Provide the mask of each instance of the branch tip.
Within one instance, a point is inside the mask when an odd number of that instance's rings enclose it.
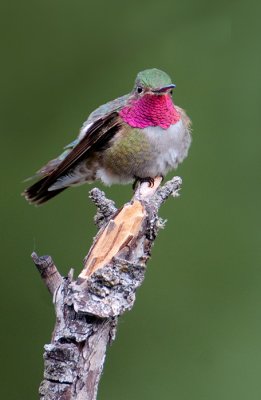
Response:
[[[158,210],[162,204],[171,196],[173,197],[177,197],[179,196],[179,192],[181,188],[182,183],[182,179],[178,176],[175,176],[170,180],[166,182],[163,186],[159,188],[153,197],[153,202]]]
[[[89,197],[97,207],[97,212],[95,216],[94,217],[94,221],[98,228],[102,227],[112,216],[114,214],[117,212],[117,208],[115,207],[115,203],[112,199],[107,199],[104,192],[97,188],[93,188],[89,193]]]
[[[39,257],[36,252],[33,252],[31,256],[32,259],[40,274],[42,279],[47,287],[50,293],[53,295],[62,282],[62,278],[53,261],[51,256],[46,255],[42,256]]]

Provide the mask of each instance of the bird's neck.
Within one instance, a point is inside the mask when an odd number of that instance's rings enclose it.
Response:
[[[142,129],[151,126],[158,126],[164,129],[168,129],[171,125],[177,123],[181,118],[180,114],[175,107],[173,103],[172,99],[169,94],[161,95],[157,95],[147,94],[137,100],[135,100],[129,105],[123,108],[119,113],[121,117],[126,123],[132,127]]]

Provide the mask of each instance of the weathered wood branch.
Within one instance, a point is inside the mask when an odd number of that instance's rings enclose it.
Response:
[[[163,220],[158,216],[158,210],[170,195],[177,196],[182,183],[180,177],[175,177],[160,187],[161,178],[157,178],[152,188],[146,182],[139,185],[131,201],[118,211],[112,201],[106,198],[104,193],[95,187],[90,193],[90,197],[97,207],[97,211],[94,220],[99,229],[92,246],[84,261],[84,268],[76,280],[73,279],[73,271],[70,271],[67,277],[62,278],[49,255],[40,257],[33,253],[32,258],[44,282],[53,298],[56,314],[56,323],[53,333],[51,343],[45,346],[44,361],[44,378],[39,390],[41,400],[95,400],[105,358],[107,345],[115,339],[118,317],[126,311],[131,309],[134,303],[136,289],[142,284],[146,269],[146,264],[151,254],[151,249],[159,230],[164,224]]]

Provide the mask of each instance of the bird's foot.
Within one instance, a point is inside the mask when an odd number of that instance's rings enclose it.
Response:
[[[136,190],[137,186],[138,183],[143,184],[141,183],[148,182],[150,188],[152,188],[154,185],[154,178],[148,177],[143,178],[137,177],[135,175],[135,179],[133,184],[132,187],[134,191]]]

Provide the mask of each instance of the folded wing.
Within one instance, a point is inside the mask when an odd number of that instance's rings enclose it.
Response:
[[[98,151],[108,143],[113,136],[117,133],[121,126],[121,120],[117,112],[112,112],[110,114],[100,118],[93,122],[86,132],[83,138],[63,157],[53,160],[40,170],[40,174],[45,176],[22,193],[30,203],[41,204],[47,201],[65,189],[65,186],[56,190],[49,190],[56,182],[75,168],[82,161],[90,156],[93,152]]]

